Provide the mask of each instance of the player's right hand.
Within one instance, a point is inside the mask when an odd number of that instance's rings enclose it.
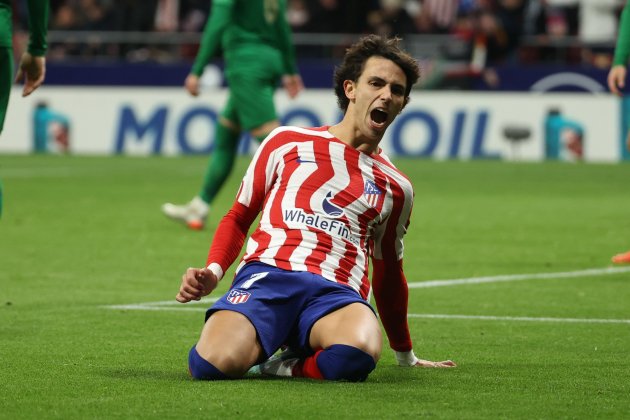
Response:
[[[186,89],[189,93],[190,94],[195,97],[199,95],[199,87],[200,83],[199,81],[199,77],[193,74],[189,74],[185,80],[185,84],[184,85]]]
[[[197,301],[212,292],[216,287],[219,280],[213,272],[206,268],[188,268],[182,277],[182,281],[176,300],[181,303],[186,303],[193,300]]]

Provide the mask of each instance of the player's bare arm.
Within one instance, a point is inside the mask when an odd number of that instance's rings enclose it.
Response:
[[[213,272],[206,268],[188,268],[182,277],[182,283],[179,291],[175,299],[183,304],[194,300],[197,301],[209,294],[216,288],[219,280]]]

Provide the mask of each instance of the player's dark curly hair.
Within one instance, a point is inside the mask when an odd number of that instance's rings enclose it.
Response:
[[[408,101],[410,92],[412,87],[418,80],[420,76],[420,69],[416,60],[406,52],[400,48],[399,43],[402,40],[398,37],[387,39],[377,35],[369,35],[364,37],[347,49],[344,59],[341,65],[336,68],[334,76],[335,93],[337,97],[338,105],[345,114],[350,100],[346,97],[344,89],[344,81],[348,80],[357,81],[362,73],[366,62],[371,56],[379,56],[390,60],[397,64],[404,72],[407,79],[407,83],[405,93],[405,103]]]

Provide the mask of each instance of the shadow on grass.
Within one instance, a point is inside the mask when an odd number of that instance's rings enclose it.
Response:
[[[415,373],[398,367],[386,367],[372,373],[363,384],[410,383],[439,383],[443,380],[447,380],[440,372],[449,377],[457,369],[449,370],[418,369]],[[101,368],[101,374],[106,377],[114,379],[127,380],[175,381],[206,382],[193,380],[185,369],[170,370],[158,369],[152,369],[148,367],[124,367],[120,368]],[[284,382],[289,383],[322,384],[350,384],[346,381],[322,381],[305,378],[294,378],[270,376],[258,374],[248,374],[243,377],[233,381],[254,382],[262,383],[267,382],[280,383]]]
[[[169,371],[153,369],[142,367],[135,367],[131,368],[102,368],[101,371],[102,375],[110,378],[126,380],[131,379],[153,380],[160,381],[187,380],[185,381],[191,380],[191,378],[186,370],[169,370]]]

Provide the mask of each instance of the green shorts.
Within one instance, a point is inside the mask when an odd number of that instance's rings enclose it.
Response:
[[[0,134],[2,131],[7,111],[9,98],[13,81],[13,53],[12,48],[0,47]]]
[[[237,124],[244,130],[250,130],[277,119],[273,96],[282,75],[282,55],[272,48],[259,47],[255,51],[250,48],[237,51],[233,51],[226,54],[226,68],[225,73],[229,89],[229,98],[221,114],[224,118]]]

